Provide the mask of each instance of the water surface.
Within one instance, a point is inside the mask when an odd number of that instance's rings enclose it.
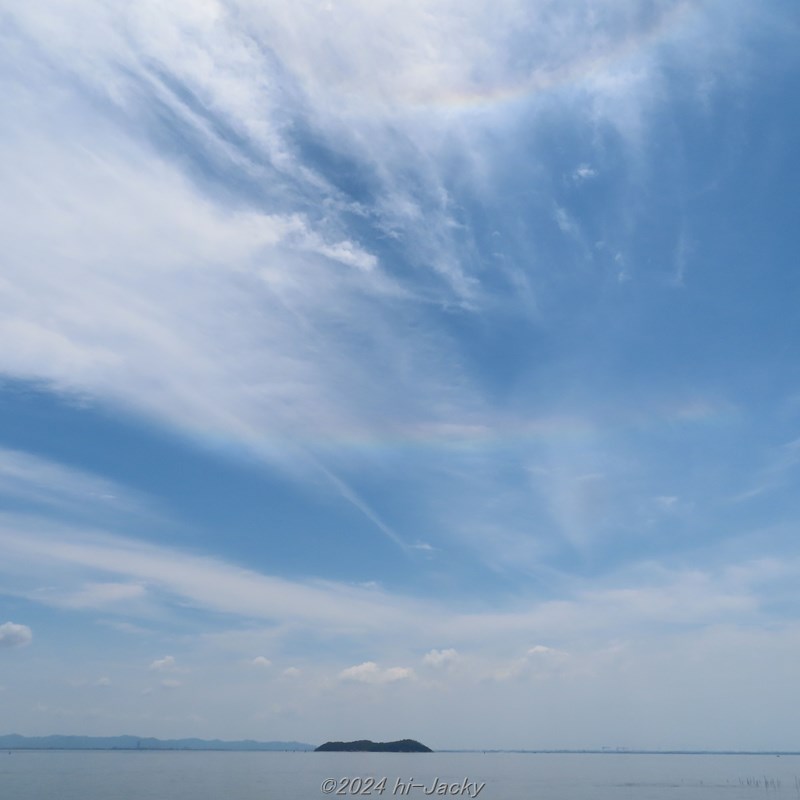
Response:
[[[446,783],[453,796],[468,797],[480,783],[486,783],[478,796],[483,800],[751,800],[800,800],[800,756],[464,753],[406,754],[371,753],[329,753],[97,751],[1,751],[0,756],[0,797],[12,800],[288,800],[312,800],[327,797],[405,798],[409,800],[442,797],[434,790]],[[341,788],[345,778],[386,778],[382,794],[373,790],[371,794],[323,794],[321,784],[331,778]],[[470,787],[461,794],[452,793],[453,784],[463,786],[465,778]]]

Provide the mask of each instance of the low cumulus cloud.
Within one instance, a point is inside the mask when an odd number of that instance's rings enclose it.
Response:
[[[270,667],[272,662],[264,656],[257,656],[250,662],[252,666],[259,668],[266,668]]]
[[[561,650],[543,645],[535,645],[527,650],[523,657],[514,660],[495,671],[494,678],[498,681],[503,681],[528,677],[545,678],[563,672],[569,660],[569,654]]]
[[[10,621],[0,625],[0,648],[13,648],[26,646],[31,642],[33,637],[31,629],[27,626],[10,622]]]
[[[177,667],[176,659],[172,655],[168,655],[162,658],[154,660],[149,667],[150,670],[159,671],[175,671]]]
[[[428,652],[423,658],[423,663],[428,666],[439,668],[448,666],[458,660],[459,656],[458,652],[452,648],[439,650],[435,649]]]
[[[372,684],[385,684],[413,678],[414,674],[413,669],[402,667],[394,667],[382,669],[374,662],[370,661],[341,670],[339,676],[340,680]]]

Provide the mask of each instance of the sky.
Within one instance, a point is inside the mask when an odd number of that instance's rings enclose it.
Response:
[[[0,2],[0,596],[0,733],[116,735],[305,741],[415,738],[434,748],[595,748],[795,749],[800,653],[800,340],[797,201],[800,109],[800,8],[790,0],[315,0],[75,0]]]

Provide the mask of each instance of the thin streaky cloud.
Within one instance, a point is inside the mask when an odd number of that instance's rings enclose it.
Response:
[[[320,739],[348,725],[388,739],[399,719],[416,719],[435,747],[485,747],[786,747],[795,729],[797,638],[796,448],[797,430],[797,227],[787,216],[795,184],[796,13],[790,4],[676,0],[478,0],[260,3],[244,0],[30,2],[7,8],[1,28],[0,217],[0,590],[10,609],[0,624],[4,720],[23,734],[70,727],[85,734],[140,729],[143,735]]]

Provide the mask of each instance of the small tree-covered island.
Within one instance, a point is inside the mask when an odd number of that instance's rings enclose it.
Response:
[[[314,752],[397,752],[410,753],[433,752],[430,748],[413,739],[404,739],[399,741],[389,742],[374,742],[367,740],[360,740],[348,742],[332,741],[327,742],[317,747]]]

